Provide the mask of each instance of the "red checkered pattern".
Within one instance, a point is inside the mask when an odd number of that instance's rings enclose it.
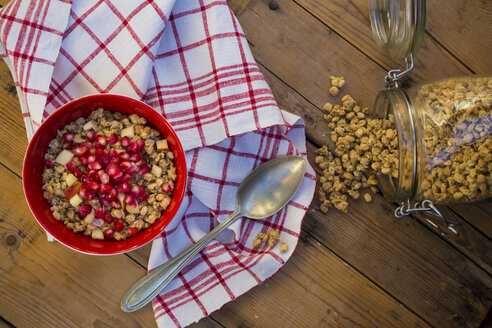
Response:
[[[236,188],[250,171],[267,160],[284,154],[299,154],[306,157],[305,132],[303,122],[297,116],[281,111],[256,64],[240,26],[225,1],[199,0],[162,0],[132,1],[98,0],[53,1],[15,0],[0,11],[0,52],[10,68],[16,84],[29,138],[44,118],[64,103],[81,96],[98,93],[119,93],[145,101],[168,120],[179,135],[185,149],[189,173],[186,197],[175,218],[153,245],[149,265],[150,270],[173,257],[199,239],[234,211]],[[301,221],[313,196],[315,181],[314,171],[309,167],[300,189],[292,201],[273,217],[260,221],[244,219],[237,222],[197,256],[153,302],[157,322],[160,327],[185,326],[202,318],[259,284],[279,270],[292,254],[299,237]],[[252,242],[258,232],[265,232],[270,228],[278,230],[290,251],[280,254],[277,248],[265,246],[259,250],[252,249]]]

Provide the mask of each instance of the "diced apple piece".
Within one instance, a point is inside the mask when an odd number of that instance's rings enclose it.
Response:
[[[83,184],[79,181],[75,181],[69,188],[65,190],[65,197],[70,200],[74,195],[78,194],[79,191],[82,185]]]
[[[161,177],[162,173],[162,168],[156,165],[153,165],[152,168],[151,173],[158,178]]]
[[[74,207],[78,207],[83,201],[83,199],[77,194],[72,197],[71,197],[69,201],[72,206]]]
[[[126,211],[131,214],[139,214],[140,210],[139,209],[138,203],[136,207],[131,206],[127,204],[126,207]]]
[[[122,208],[125,209],[125,204],[124,200],[126,196],[124,192],[118,192],[117,196],[119,201],[120,201]]]
[[[126,128],[121,130],[121,138],[125,137],[126,136],[130,138],[130,139],[134,137],[134,127],[132,126]]]
[[[89,121],[83,125],[83,129],[86,131],[94,128],[94,125],[92,121]]]
[[[95,212],[93,208],[92,210],[84,219],[84,223],[88,224],[87,225],[92,223],[93,222],[95,217]]]
[[[74,156],[74,154],[69,150],[65,149],[61,151],[55,159],[55,162],[61,165],[65,165],[69,162],[71,161]]]
[[[74,184],[77,180],[77,179],[74,175],[70,173],[70,175],[69,173],[65,179],[66,182],[69,187]]]
[[[161,139],[156,142],[156,146],[158,151],[165,151],[169,150],[168,143],[166,139]]]
[[[91,234],[91,237],[94,239],[100,240],[104,240],[104,235],[101,229],[99,228],[97,228],[93,230]]]

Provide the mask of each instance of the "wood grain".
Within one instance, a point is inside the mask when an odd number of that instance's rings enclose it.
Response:
[[[397,327],[419,327],[428,325],[372,283],[355,270],[347,263],[340,259],[316,240],[303,233],[301,237],[295,253],[281,271],[272,279],[231,303],[222,311],[213,315],[219,322],[226,323],[226,327]],[[371,309],[366,311],[361,309]]]
[[[475,227],[484,234],[490,239],[492,239],[492,206],[491,208],[492,202],[486,202],[488,203],[476,204],[456,204],[449,207],[462,217],[466,219],[466,221]]]
[[[4,61],[0,59],[0,122],[2,122],[2,128],[0,128],[0,155],[1,163],[20,176],[22,173],[22,164],[25,151],[27,147],[27,141],[26,132],[19,103],[11,75]]]
[[[465,1],[457,0],[449,0],[444,3],[439,1],[427,1],[427,12],[428,18],[426,22],[426,27],[427,31],[455,56],[464,63],[476,73],[485,74],[490,74],[492,71],[492,56],[490,55],[492,50],[492,1],[484,0],[469,0]]]
[[[404,67],[404,63],[391,60],[385,52],[378,47],[374,40],[369,15],[368,1],[362,0],[345,1],[345,0],[324,1],[308,0],[296,0],[297,3],[317,18],[376,62],[386,70]],[[470,73],[470,71],[442,47],[430,35],[426,34],[421,48],[415,57],[415,68],[408,76],[410,81],[426,81],[453,76],[457,76]],[[446,70],[439,70],[435,67],[446,67]],[[380,78],[384,78],[383,74]]]

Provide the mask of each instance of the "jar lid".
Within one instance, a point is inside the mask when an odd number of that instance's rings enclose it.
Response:
[[[371,24],[373,33],[375,40],[379,47],[386,51],[393,60],[402,60],[418,52],[421,46],[423,40],[425,29],[425,18],[426,14],[425,5],[425,0],[369,0],[369,5]]]

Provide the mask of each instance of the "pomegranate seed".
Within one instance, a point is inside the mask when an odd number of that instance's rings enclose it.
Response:
[[[94,155],[95,153],[96,158],[98,158],[98,159],[105,155],[106,153],[105,149],[96,149]]]
[[[95,217],[96,219],[100,219],[104,218],[104,216],[105,212],[103,208],[98,208],[95,213]]]
[[[65,134],[64,132],[62,136],[64,140],[69,142],[72,141],[73,141],[74,137],[74,133],[70,132],[66,132]]]
[[[98,172],[98,176],[101,182],[102,183],[104,184],[109,183],[110,179],[109,175],[105,172],[103,170],[99,170]]]
[[[129,184],[127,182],[123,182],[123,183],[117,186],[117,191],[122,192],[130,192],[131,188]]]
[[[81,146],[80,145],[75,147],[72,150],[73,153],[78,156],[83,155],[88,149],[87,147]]]
[[[128,147],[130,145],[131,141],[131,140],[128,136],[124,136],[121,140],[121,146],[124,147]]]
[[[143,175],[149,172],[150,171],[150,167],[146,164],[145,165],[141,167],[138,173],[139,175]]]
[[[96,161],[96,156],[94,155],[89,155],[87,158],[87,163],[92,163]]]
[[[110,160],[109,156],[105,155],[101,157],[100,160],[100,161],[102,165],[107,165],[110,161]]]
[[[96,147],[100,148],[104,148],[105,147],[107,143],[107,138],[102,135],[96,135],[96,139],[95,144],[96,142]]]
[[[131,192],[134,197],[138,197],[141,191],[140,186],[136,185],[133,185],[131,188]]]
[[[117,135],[113,133],[114,134],[112,134],[107,138],[107,142],[110,144],[114,144],[118,141],[118,137]]]
[[[92,207],[90,205],[86,204],[85,205],[81,205],[78,209],[78,215],[80,218],[84,218],[92,211]]]
[[[145,194],[140,195],[138,200],[140,201],[144,201],[148,199],[149,197],[150,196],[146,193],[143,193]]]
[[[102,183],[100,186],[99,191],[100,194],[105,194],[109,193],[112,189],[112,186],[111,185],[106,183]]]
[[[93,200],[94,198],[95,200],[95,192],[93,191],[89,191],[86,193],[86,197],[85,198],[89,201]]]
[[[95,180],[97,177],[97,171],[95,170],[91,170],[87,173],[88,176],[91,180]]]
[[[92,222],[92,223],[94,226],[101,227],[104,223],[105,222],[101,219],[97,219]]]
[[[77,165],[74,161],[71,161],[69,162],[65,165],[67,170],[71,172],[75,172],[73,171],[75,170]]]
[[[87,164],[87,158],[83,157],[80,157],[78,158],[81,163],[83,164]]]
[[[116,209],[122,208],[121,207],[121,205],[119,201],[118,200],[114,200],[111,202],[111,206]]]
[[[120,159],[124,160],[128,160],[130,156],[130,154],[126,152],[123,152],[119,153],[119,155]]]
[[[141,160],[138,160],[135,164],[139,167],[143,166],[144,165],[148,163],[143,159],[139,159]]]
[[[91,149],[92,147],[92,143],[87,141],[82,143],[79,145],[86,147],[87,149]]]
[[[109,193],[107,196],[107,197],[109,200],[113,200],[117,198],[118,193],[116,189],[114,187]]]
[[[98,161],[94,161],[96,162],[90,163],[88,164],[88,168],[92,170],[98,170],[102,169],[102,164]]]
[[[138,171],[140,169],[134,164],[136,163],[132,163],[131,167],[126,170],[126,173],[132,175]]]
[[[71,141],[65,141],[62,146],[63,149],[71,149],[73,146],[73,142]]]
[[[111,200],[107,199],[109,198],[103,197],[99,197],[99,201],[102,205],[107,207],[111,206]]]
[[[114,228],[117,232],[121,232],[124,228],[124,223],[120,220],[115,220],[114,223]]]
[[[107,229],[103,232],[105,240],[106,239],[112,239],[114,234],[113,230],[110,228],[108,229]]]
[[[128,233],[132,236],[134,236],[138,233],[138,229],[135,227],[130,228],[128,229]]]
[[[132,165],[133,163],[129,161],[122,161],[120,165],[121,169],[125,170],[129,169]]]
[[[164,183],[161,188],[164,193],[169,193],[167,192],[171,191],[171,187],[169,183]]]
[[[145,146],[145,142],[141,139],[137,139],[139,140],[136,140],[138,151],[142,151],[143,150]]]
[[[99,190],[99,183],[98,183],[95,181],[90,181],[87,185],[87,189],[92,190],[95,192],[95,191]]]
[[[109,223],[113,222],[114,218],[112,216],[109,212],[105,212],[104,215],[104,221],[108,222]]]
[[[131,175],[129,174],[125,174],[122,179],[123,182],[130,182],[131,178]]]
[[[124,173],[120,170],[114,177],[113,175],[113,180],[117,182],[121,181],[123,179],[124,175]]]
[[[81,180],[83,184],[85,184],[89,182],[90,180],[89,176],[85,175],[81,177]]]
[[[78,179],[82,178],[83,172],[82,173],[81,169],[77,168],[73,171],[73,173]]]
[[[115,148],[111,148],[109,152],[109,157],[112,158],[118,156],[118,152]]]
[[[132,194],[128,194],[125,196],[125,200],[124,200],[127,205],[134,207],[138,206],[137,205],[136,201],[133,195]]]
[[[114,157],[112,158],[111,158],[110,162],[113,163],[114,163],[118,165],[122,162],[121,161],[119,157]]]
[[[137,162],[137,161],[141,160],[141,155],[139,153],[135,153],[135,154],[130,155],[129,160],[133,162]]]
[[[135,140],[134,142],[133,142],[129,145],[127,149],[131,152],[135,153],[138,152],[138,146]]]
[[[111,177],[114,177],[122,173],[121,169],[115,164],[113,163],[109,163],[106,168],[106,170],[107,174]]]
[[[95,139],[95,132],[91,130],[90,130],[88,131],[87,131],[85,135],[86,135],[87,140],[90,140],[88,141],[93,142]]]
[[[44,162],[47,168],[49,168],[53,167],[53,166],[55,162],[55,160],[51,158],[46,158]]]

